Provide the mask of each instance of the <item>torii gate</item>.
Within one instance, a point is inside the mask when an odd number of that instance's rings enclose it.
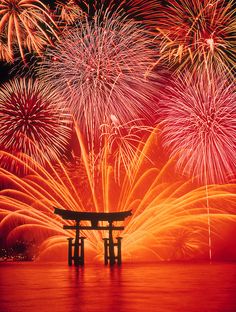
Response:
[[[124,221],[126,217],[130,216],[132,211],[114,212],[107,213],[103,212],[78,212],[66,210],[55,208],[54,213],[61,216],[65,220],[74,220],[76,225],[64,225],[62,228],[76,231],[75,235],[75,239],[71,238],[68,238],[68,265],[72,266],[72,262],[74,259],[74,266],[84,265],[84,241],[85,237],[80,237],[80,230],[109,230],[109,238],[103,238],[104,242],[104,263],[107,264],[114,265],[117,261],[117,264],[121,264],[121,237],[116,237],[117,241],[118,242],[114,243],[112,233],[112,231],[120,230],[124,230],[124,226],[114,226],[112,222],[120,221]],[[92,225],[80,225],[80,221],[90,221]],[[99,225],[100,221],[108,221],[108,226],[103,226]],[[117,252],[115,256],[115,247],[117,247]],[[72,251],[74,246],[74,252]]]

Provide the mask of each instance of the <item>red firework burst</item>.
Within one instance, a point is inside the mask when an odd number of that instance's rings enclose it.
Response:
[[[63,154],[70,138],[70,118],[60,106],[60,99],[56,93],[47,86],[31,79],[16,79],[4,84],[0,90],[0,148],[4,151],[15,154],[24,153],[41,162],[45,161],[45,158],[53,159]]]
[[[197,176],[206,184],[211,183],[222,182],[226,179],[227,175],[235,174],[236,158],[236,141],[235,137],[236,129],[236,102],[235,83],[229,83],[224,73],[203,71],[194,76],[188,75],[176,79],[171,87],[167,88],[164,97],[161,102],[165,116],[163,124],[164,145],[170,149],[172,155],[176,154],[179,156],[177,164],[185,172],[192,175]]]
[[[195,69],[205,65],[218,64],[230,71],[235,67],[235,59],[236,37],[235,26],[236,28],[235,12],[233,1],[219,0],[185,0],[181,1],[175,0],[168,0],[164,6],[161,6],[158,12],[158,19],[156,27],[157,35],[160,45],[160,60],[180,70],[187,65]]]

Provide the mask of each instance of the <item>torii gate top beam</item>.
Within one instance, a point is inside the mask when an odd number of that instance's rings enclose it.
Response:
[[[80,212],[72,211],[56,208],[55,209],[54,213],[59,215],[65,220],[86,221],[91,221],[92,224],[97,224],[99,220],[100,221],[107,221],[110,223],[114,221],[124,221],[126,217],[132,215],[131,210],[127,211],[119,212],[111,212],[107,213],[103,212]]]

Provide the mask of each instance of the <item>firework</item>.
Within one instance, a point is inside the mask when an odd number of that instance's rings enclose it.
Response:
[[[91,1],[76,1],[83,9],[88,15],[93,16],[97,10],[101,10],[107,9],[111,12],[116,11],[120,13],[124,13],[128,18],[133,19],[140,22],[146,26],[150,27],[156,25],[157,17],[157,13],[160,6],[157,0],[93,0]],[[148,30],[148,28],[145,29]]]
[[[236,39],[234,30],[236,26],[235,15],[235,10],[233,5],[233,1],[217,0],[185,0],[181,1],[173,0],[169,0],[163,7],[159,9],[158,20],[156,28],[158,40],[160,44],[160,62],[164,62],[181,71],[186,66],[195,69],[201,66],[217,65],[221,64],[222,68],[227,68],[230,72],[235,66],[235,45]]]
[[[15,48],[17,47],[23,60],[25,60],[25,48],[30,52],[36,51],[35,52],[40,55],[46,44],[52,44],[52,36],[57,38],[56,30],[56,26],[48,11],[47,7],[39,0],[28,1],[18,0],[2,0],[0,4],[0,27],[1,39],[0,37],[1,46],[7,42],[7,58],[6,54],[2,55],[4,60],[14,62]]]
[[[209,244],[209,257],[210,261],[212,257],[211,226],[208,186],[209,183],[221,183],[235,174],[235,168],[236,162],[235,153],[236,143],[235,139],[236,121],[236,108],[235,103],[236,97],[235,88],[235,84],[229,82],[226,75],[217,69],[214,73],[207,68],[192,76],[188,74],[184,77],[178,77],[171,87],[167,90],[161,105],[163,104],[165,117],[163,124],[164,140],[164,145],[170,149],[172,154],[178,154],[177,167],[184,173],[198,178],[205,185],[206,195],[206,203],[208,218]]]
[[[59,16],[59,19],[61,23],[65,23],[66,25],[70,25],[74,24],[77,20],[80,20],[84,18],[85,17],[85,13],[83,12],[81,8],[75,0],[70,0],[65,3],[66,2],[59,2],[57,3],[56,14],[57,15]]]
[[[236,143],[235,139],[236,123],[236,96],[234,83],[229,83],[226,77],[222,73],[216,72],[202,71],[192,78],[190,74],[176,79],[172,86],[168,88],[165,96],[161,103],[164,107],[163,112],[165,116],[163,124],[164,140],[164,145],[171,150],[171,155],[178,154],[179,158],[177,164],[182,171],[191,175],[198,176],[201,181],[207,184],[214,182],[223,182],[228,177],[235,173],[236,157]]]
[[[11,55],[8,49],[7,44],[3,43],[0,39],[0,60],[4,61],[9,62],[12,60]]]
[[[60,44],[56,45],[55,49],[50,49],[47,54],[47,58],[43,63],[40,69],[40,74],[53,88],[60,88],[59,92],[66,98],[75,117],[83,127],[82,131],[87,134],[87,140],[91,142],[95,138],[99,138],[99,129],[101,125],[109,120],[111,115],[116,115],[121,124],[134,120],[140,120],[140,116],[149,120],[155,104],[156,84],[156,75],[148,70],[153,61],[153,51],[150,47],[150,39],[145,35],[142,27],[136,23],[114,14],[104,13],[105,14],[96,13],[92,21],[87,20],[66,33]]]
[[[102,147],[101,156],[103,157],[104,153],[109,155],[108,161],[114,163],[115,175],[118,181],[123,170],[125,170],[127,176],[129,176],[131,180],[134,172],[130,171],[134,166],[130,165],[131,161],[135,162],[139,159],[142,149],[144,142],[142,139],[145,133],[152,132],[153,128],[148,126],[144,126],[136,125],[142,122],[135,120],[131,121],[121,125],[116,116],[111,115],[111,124],[103,124],[101,127],[101,135]]]
[[[30,175],[21,179],[4,169],[0,169],[1,177],[9,182],[11,187],[0,192],[1,212],[0,230],[4,238],[10,242],[20,238],[25,240],[34,238],[37,243],[42,243],[40,250],[43,255],[52,252],[54,247],[65,246],[66,236],[74,237],[72,232],[66,232],[62,227],[61,220],[53,212],[54,206],[76,211],[89,211],[106,212],[132,210],[133,214],[126,224],[123,234],[123,259],[155,260],[188,259],[198,257],[206,252],[207,247],[205,226],[207,219],[204,210],[205,191],[204,187],[195,187],[192,182],[173,175],[173,159],[166,162],[147,161],[159,144],[156,137],[156,131],[152,132],[143,147],[139,159],[135,162],[131,162],[132,171],[136,173],[132,181],[124,174],[119,186],[115,181],[113,173],[114,163],[107,164],[107,156],[99,157],[96,177],[90,171],[90,161],[79,130],[76,129],[81,152],[80,171],[69,169],[58,160],[56,170],[54,165],[49,162],[47,170],[30,158],[28,162]],[[218,186],[209,186],[209,193],[211,197],[212,218],[215,222],[215,230],[211,235],[219,234],[222,223],[235,219],[232,203],[235,199],[235,184]],[[87,253],[90,249],[102,262],[103,256],[103,244],[102,239],[106,232],[81,231],[88,239],[85,246]],[[82,170],[84,172],[82,181],[80,178]],[[72,224],[68,219],[67,224]]]
[[[60,106],[61,98],[47,86],[31,79],[16,79],[2,85],[0,92],[0,146],[2,150],[13,153],[24,153],[31,156],[39,161],[45,158],[52,159],[64,153],[70,137],[70,118]]]

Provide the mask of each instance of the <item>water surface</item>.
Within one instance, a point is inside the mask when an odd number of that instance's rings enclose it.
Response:
[[[192,264],[188,263],[146,264],[124,264],[120,267],[106,267],[102,264],[98,265],[89,264],[82,268],[69,267],[63,263],[1,263],[0,268],[0,312],[25,312],[29,311],[38,312],[72,312],[76,311],[83,312],[97,311],[102,312],[137,312],[141,311],[174,312],[236,312],[236,264]]]

